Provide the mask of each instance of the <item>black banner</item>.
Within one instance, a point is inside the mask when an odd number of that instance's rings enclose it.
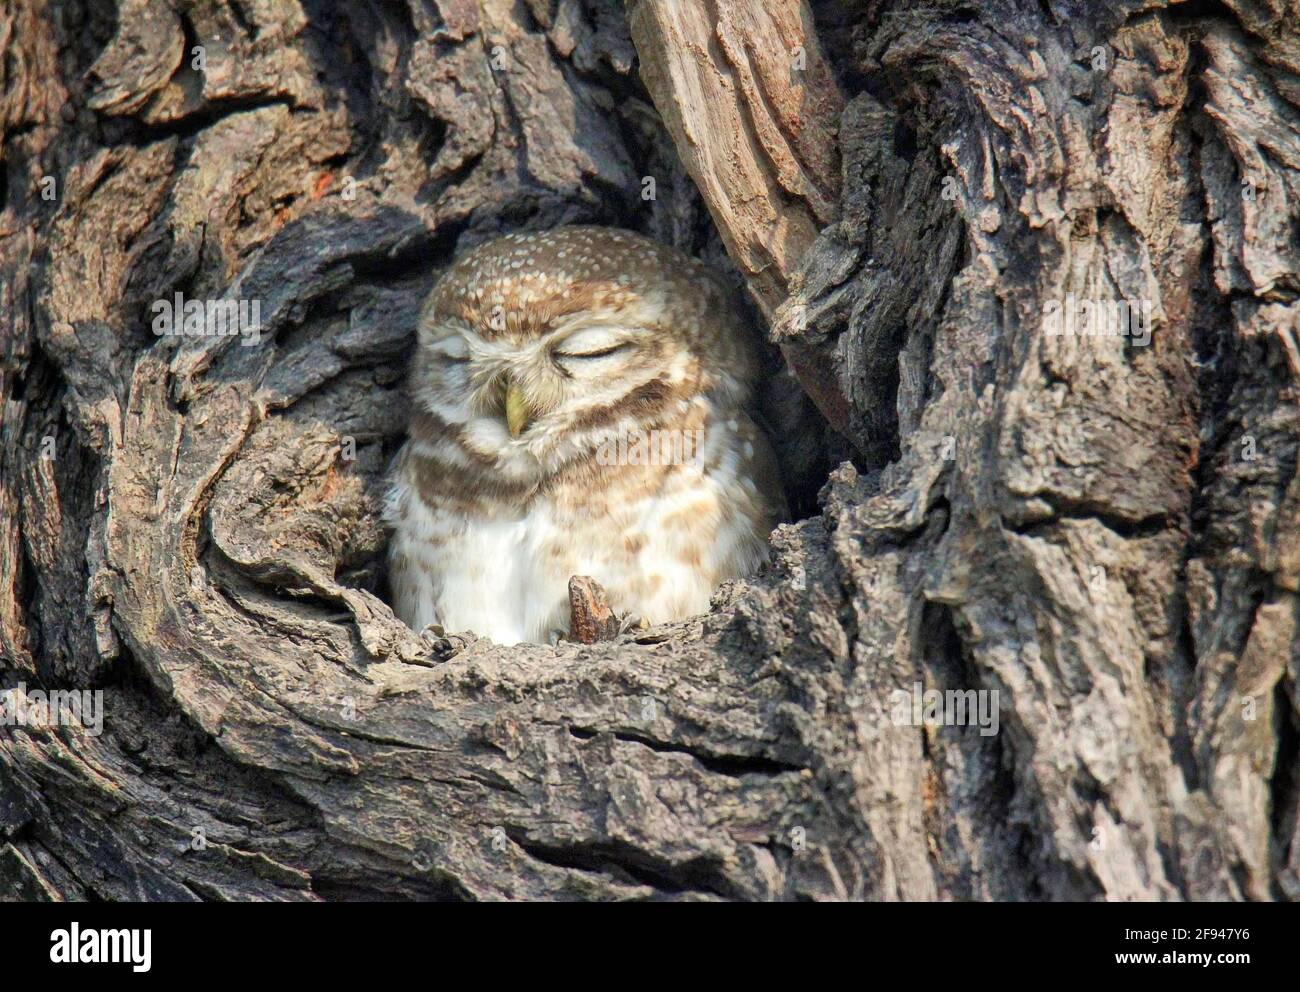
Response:
[[[516,968],[536,981],[553,967],[599,969],[610,977],[678,970],[689,957],[692,979],[702,974],[732,979],[750,973],[770,979],[775,968],[847,969],[862,978],[901,970],[934,979],[966,975],[1084,978],[1100,974],[1155,980],[1203,975],[1216,982],[1231,981],[1261,968],[1290,968],[1295,954],[1283,946],[1295,929],[1296,913],[1287,905],[1165,904],[970,905],[966,904],[685,905],[221,904],[93,904],[0,905],[6,979],[112,977],[117,980],[269,978],[372,979],[393,969],[443,966],[467,979],[470,965],[493,979]]]

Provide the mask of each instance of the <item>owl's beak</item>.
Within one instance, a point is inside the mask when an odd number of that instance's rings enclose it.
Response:
[[[510,435],[515,438],[519,437],[528,424],[531,418],[531,410],[524,393],[520,387],[511,380],[507,378],[504,399],[504,413],[506,422]]]

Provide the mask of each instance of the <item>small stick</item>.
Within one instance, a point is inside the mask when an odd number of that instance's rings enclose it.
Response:
[[[619,633],[619,621],[610,607],[603,587],[589,576],[571,576],[568,587],[571,616],[569,640],[584,644],[591,644],[601,641],[614,639]]]

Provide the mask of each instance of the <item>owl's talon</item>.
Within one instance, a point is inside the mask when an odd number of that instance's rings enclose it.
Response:
[[[464,650],[477,639],[471,632],[448,633],[441,624],[432,623],[425,626],[417,635],[426,647],[430,659],[441,661],[445,661]]]
[[[652,625],[645,617],[630,613],[621,618],[618,633],[620,636],[634,630],[645,631]]]

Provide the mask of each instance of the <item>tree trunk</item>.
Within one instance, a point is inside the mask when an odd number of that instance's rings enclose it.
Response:
[[[1300,897],[1300,392],[1300,5],[1294,0],[1084,3],[1071,0],[628,0],[434,0],[333,5],[307,0],[0,1],[0,397],[0,681],[10,714],[52,689],[103,690],[103,728],[29,717],[0,727],[0,897],[31,899],[645,898],[832,899],[1268,899]],[[827,477],[814,466],[842,452],[814,415],[771,399],[779,447],[806,454],[790,485],[822,493],[805,518],[776,531],[771,568],[719,591],[712,614],[591,645],[497,647],[463,632],[426,644],[383,603],[383,475],[404,431],[403,377],[420,299],[454,254],[495,234],[571,222],[619,223],[695,252],[744,281],[795,377],[855,452]],[[258,304],[257,336],[158,336],[156,303],[183,299]],[[923,690],[976,691],[996,723],[929,718]],[[1138,334],[1095,336],[1053,315],[1113,312],[1130,300]]]

